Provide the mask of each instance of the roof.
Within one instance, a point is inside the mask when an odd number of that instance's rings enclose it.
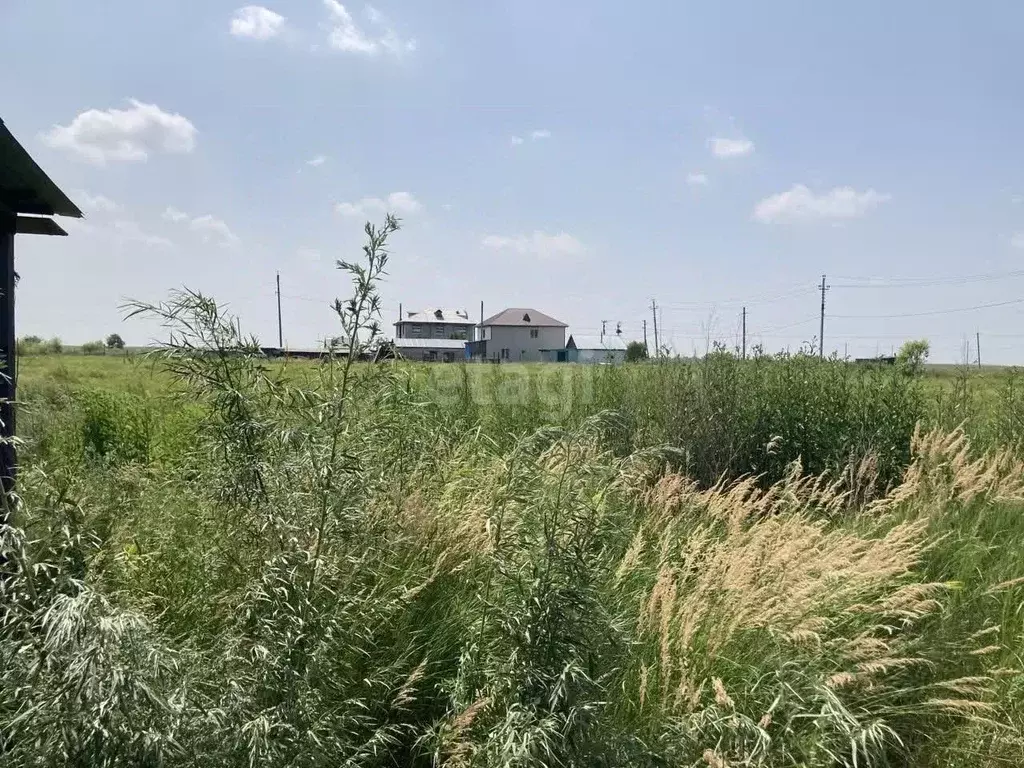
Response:
[[[44,215],[60,215],[81,218],[83,213],[56,185],[36,163],[0,120],[0,206],[13,213]]]
[[[421,311],[415,311],[405,312],[406,316],[397,322],[405,322],[447,324],[455,324],[472,325],[473,321],[469,319],[468,312],[464,310],[439,308],[428,308]]]
[[[463,350],[466,344],[465,340],[445,339],[429,339],[425,338],[421,339],[399,338],[394,340],[394,344],[397,349],[440,349]]]
[[[567,348],[572,348],[574,345],[576,349],[585,350],[625,351],[627,347],[627,342],[622,337],[615,334],[605,334],[603,341],[600,335],[593,336],[572,334],[567,343]]]
[[[567,324],[536,310],[528,308],[508,308],[483,321],[481,326],[506,326],[529,327],[567,327]]]

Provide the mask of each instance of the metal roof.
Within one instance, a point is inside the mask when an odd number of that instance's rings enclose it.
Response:
[[[567,348],[574,344],[576,349],[585,350],[625,351],[627,347],[627,343],[622,337],[615,334],[605,334],[603,339],[598,335],[583,335],[571,334],[567,343]]]
[[[56,185],[36,163],[10,132],[0,118],[0,205],[12,213],[67,216],[81,218],[83,213]]]
[[[472,325],[473,321],[469,319],[468,311],[446,308],[428,308],[421,311],[412,311],[406,312],[406,317],[400,319],[398,323],[418,323],[451,324]]]
[[[435,339],[423,338],[419,339],[405,338],[399,338],[394,340],[394,344],[397,349],[409,348],[410,349],[440,349],[463,350],[466,344],[466,340],[448,339]]]
[[[530,327],[569,327],[564,323],[550,316],[536,310],[528,308],[509,308],[481,322],[481,326],[507,326]]]

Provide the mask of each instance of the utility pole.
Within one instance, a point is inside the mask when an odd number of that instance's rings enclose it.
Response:
[[[402,326],[403,316],[403,305],[400,301],[399,307],[398,318],[398,323],[396,327],[396,338],[402,338],[402,332],[403,324]]]
[[[980,370],[981,367],[980,342],[980,331],[976,331],[976,345],[977,361],[977,365]]]
[[[743,307],[742,312],[742,359],[746,359],[747,356],[746,351],[746,326],[747,312],[746,307]]]
[[[643,341],[645,349],[648,349],[647,325],[646,318],[643,321]]]
[[[820,322],[819,345],[819,358],[823,360],[824,338],[825,303],[826,292],[828,289],[826,282],[826,277],[823,273],[821,284],[821,307]]]
[[[601,324],[601,342],[603,343],[604,338],[606,331],[606,325],[607,321],[602,319]]]
[[[280,278],[280,273],[277,272],[276,280],[277,308],[279,339],[279,348],[283,350],[283,327],[282,322],[281,301]]]
[[[660,350],[658,332],[658,327],[657,308],[655,300],[652,298],[651,310],[652,308],[653,324],[654,338],[656,350],[656,357],[660,357]]]

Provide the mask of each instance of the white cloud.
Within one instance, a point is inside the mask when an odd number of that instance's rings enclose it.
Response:
[[[203,242],[216,242],[226,246],[236,245],[240,240],[230,229],[224,221],[209,214],[193,218],[189,223],[189,229],[200,234]]]
[[[144,232],[136,221],[125,220],[114,221],[113,229],[116,237],[124,242],[132,242],[155,247],[170,247],[174,244],[167,238]]]
[[[186,213],[172,207],[167,207],[162,215],[163,220],[178,224],[186,224],[189,230],[200,235],[203,242],[215,242],[225,246],[232,246],[239,244],[239,238],[234,234],[226,223],[221,219],[209,214],[201,216],[193,217]]]
[[[321,154],[317,155],[306,162],[306,166],[318,167],[326,163],[328,159],[327,156]]]
[[[692,172],[687,175],[686,180],[687,184],[691,186],[705,186],[709,183],[709,179],[706,174],[698,172]]]
[[[531,234],[515,236],[491,235],[485,236],[482,240],[482,245],[490,250],[510,251],[523,255],[530,255],[542,258],[577,257],[585,255],[587,251],[586,246],[575,237],[565,232],[550,234],[540,231],[535,231]]]
[[[745,138],[735,139],[717,137],[713,137],[707,142],[711,152],[715,157],[726,158],[745,156],[753,153],[755,147],[753,142]]]
[[[803,184],[795,184],[788,190],[768,197],[760,201],[754,208],[752,218],[763,223],[770,223],[789,220],[824,219],[840,220],[858,218],[863,216],[879,205],[889,200],[892,196],[869,189],[864,192],[858,192],[851,187],[837,187],[821,194],[816,194]]]
[[[1016,248],[1024,249],[1024,232],[1015,232],[1011,237],[1010,241],[1012,246]]]
[[[338,203],[335,207],[336,212],[342,215],[354,217],[367,217],[371,215],[384,213],[411,214],[422,210],[422,205],[414,196],[407,192],[396,192],[390,194],[387,199],[375,198],[365,198],[355,203]]]
[[[178,223],[186,220],[190,217],[185,213],[172,207],[167,207],[162,215],[162,218],[167,221]]]
[[[330,19],[328,26],[328,42],[332,48],[345,52],[374,56],[384,51],[396,55],[414,52],[417,46],[415,40],[401,38],[379,11],[372,7],[367,7],[367,16],[371,25],[377,29],[371,32],[366,31],[358,25],[350,12],[337,0],[324,0]]]
[[[121,205],[101,194],[92,194],[83,190],[77,190],[73,195],[73,199],[80,207],[86,215],[93,213],[112,213],[120,211],[122,207]]]
[[[183,154],[194,150],[197,131],[194,125],[182,115],[165,112],[159,106],[130,99],[131,109],[89,110],[78,114],[68,126],[57,125],[42,138],[51,147],[67,150],[87,161],[103,166],[108,161],[145,161],[151,153],[158,152]]]
[[[547,129],[534,129],[529,134],[529,139],[532,141],[538,141],[547,139],[551,137],[551,131]],[[521,136],[517,135],[513,135],[510,140],[511,146],[519,146],[525,143],[525,139]]]
[[[285,17],[262,6],[251,5],[237,9],[231,21],[230,30],[231,34],[238,37],[244,37],[262,41],[270,39],[278,35],[283,29],[285,22]]]
[[[1024,203],[1024,195],[1015,195],[1011,197],[1011,202],[1014,204],[1019,204]]]

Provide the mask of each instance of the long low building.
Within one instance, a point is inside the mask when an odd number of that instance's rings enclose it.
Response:
[[[408,360],[430,362],[457,362],[465,359],[466,342],[459,339],[425,338],[396,338],[393,343],[396,353],[403,358]]]

